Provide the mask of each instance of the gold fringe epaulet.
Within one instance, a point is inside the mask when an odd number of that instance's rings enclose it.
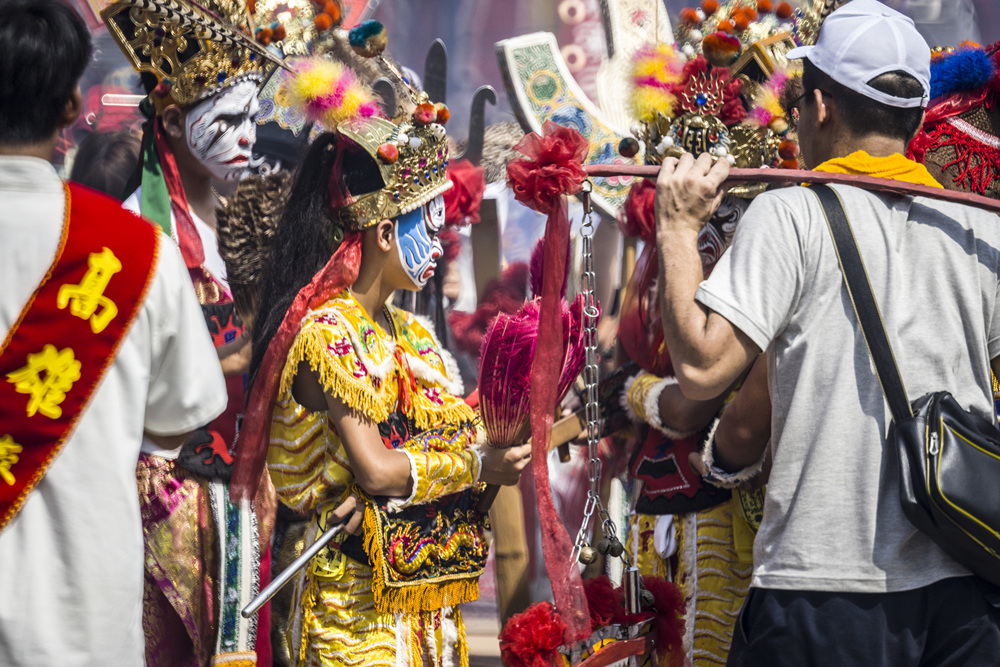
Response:
[[[318,373],[321,384],[328,393],[340,399],[349,407],[365,415],[377,424],[387,420],[392,410],[375,390],[368,380],[355,378],[348,369],[331,357],[326,348],[327,344],[321,329],[315,326],[305,326],[298,334],[289,353],[282,375],[279,387],[279,396],[284,396],[289,393],[300,362],[305,359],[313,371]]]

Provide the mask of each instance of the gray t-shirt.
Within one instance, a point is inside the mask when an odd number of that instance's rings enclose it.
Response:
[[[798,186],[760,195],[748,208],[731,247],[698,290],[696,300],[725,317],[769,354],[769,385],[773,407],[771,446],[773,467],[767,489],[763,522],[755,540],[753,587],[852,592],[898,591],[921,587],[944,578],[969,574],[909,523],[902,513],[896,476],[882,447],[891,417],[843,283],[832,240],[816,195]],[[997,306],[1000,277],[1000,217],[975,209],[926,199],[878,195],[858,189],[834,186],[843,199],[910,399],[938,390],[951,390],[959,403],[989,419],[993,414],[989,361],[1000,354],[1000,311]]]

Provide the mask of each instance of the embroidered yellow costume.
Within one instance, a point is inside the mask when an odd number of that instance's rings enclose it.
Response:
[[[472,448],[475,414],[458,396],[462,389],[455,364],[424,323],[405,311],[389,307],[394,332],[383,331],[346,290],[306,316],[286,362],[273,415],[267,459],[271,476],[281,500],[300,513],[310,513],[309,542],[324,531],[327,514],[357,488],[347,454],[326,413],[311,413],[295,401],[290,388],[300,362],[305,360],[318,374],[326,391],[378,424],[386,447],[404,448],[410,460],[414,491],[408,499],[388,501],[389,513],[469,489],[479,478],[480,456]],[[432,573],[426,585],[412,587],[413,596],[392,594],[392,582],[357,557],[367,555],[347,538],[338,551],[328,550],[316,558],[299,580],[296,595],[300,615],[292,625],[291,646],[307,645],[314,664],[395,665],[397,651],[408,651],[411,664],[419,664],[423,651],[434,659],[454,651],[463,665],[468,663],[460,612],[444,605],[452,599],[474,599],[479,594],[475,578],[459,577],[457,590],[442,571]],[[486,553],[481,521],[471,520],[444,541],[416,537],[417,526],[396,526],[396,539],[390,544],[383,541],[371,499],[366,499],[365,540],[375,565],[408,573],[433,563],[446,565],[455,560],[473,560],[480,572]],[[432,431],[436,437],[411,437],[412,433]],[[421,443],[428,451],[409,451],[415,441]],[[392,614],[391,608],[415,610],[410,613]],[[467,505],[464,514],[475,513],[474,505]]]

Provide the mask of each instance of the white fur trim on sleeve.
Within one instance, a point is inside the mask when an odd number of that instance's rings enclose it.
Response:
[[[767,447],[762,453],[759,459],[753,464],[734,473],[725,473],[714,467],[714,438],[721,419],[717,416],[712,424],[707,436],[701,447],[701,455],[703,463],[713,472],[714,479],[706,479],[707,482],[721,488],[735,488],[744,483],[749,481],[761,472],[767,453]]]
[[[635,410],[630,401],[631,391],[636,380],[641,376],[653,375],[644,371],[626,380],[620,402],[632,421],[638,423],[644,421],[654,428],[668,437],[678,439],[689,437],[697,431],[682,432],[662,423],[660,415],[659,399],[666,387],[679,384],[675,376],[663,377],[652,385],[644,395],[642,409],[645,413],[645,418],[639,415]]]
[[[416,462],[411,452],[401,448],[395,451],[400,451],[408,458],[410,469],[410,476],[412,483],[412,489],[408,497],[404,499],[393,498],[388,500],[387,505],[387,512],[392,513],[398,512],[410,506],[414,499],[418,489],[418,474]]]

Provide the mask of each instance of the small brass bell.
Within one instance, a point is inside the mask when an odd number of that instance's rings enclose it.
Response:
[[[602,555],[607,555],[612,545],[612,541],[605,537],[601,539],[598,543],[597,547],[597,551]]]
[[[579,554],[578,559],[581,564],[588,565],[594,562],[597,557],[597,552],[590,546],[588,545],[581,548]]]
[[[615,537],[610,538],[610,544],[608,548],[607,553],[613,557],[616,558],[620,557],[624,552],[624,547],[622,543]]]
[[[655,601],[653,594],[649,591],[643,588],[641,596],[642,603],[644,607],[651,607],[654,605]]]

